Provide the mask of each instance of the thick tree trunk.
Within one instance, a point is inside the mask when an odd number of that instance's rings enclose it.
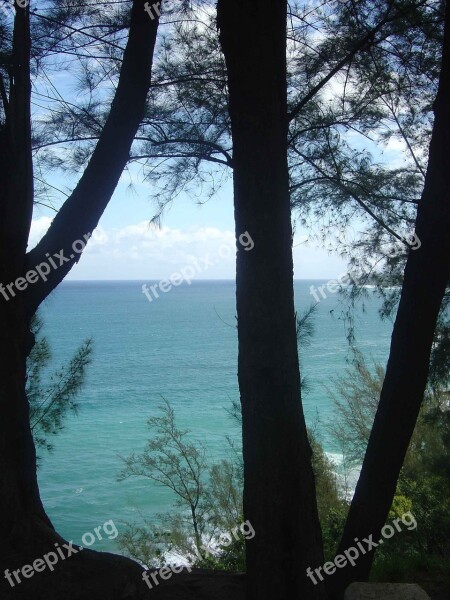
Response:
[[[307,567],[323,563],[321,536],[317,512],[311,454],[301,402],[293,287],[292,236],[287,157],[286,2],[218,0],[218,27],[227,65],[233,142],[234,189],[236,235],[248,232],[255,244],[253,250],[245,250],[238,242],[237,269],[237,303],[239,350],[239,381],[243,420],[243,443],[245,478],[244,495],[244,512],[256,531],[255,537],[247,543],[248,598],[258,600],[271,599],[324,598],[324,591],[320,586],[314,587],[306,575]]]
[[[1,130],[0,173],[2,184],[0,191],[0,281],[5,287],[40,262],[48,262],[46,253],[64,251],[64,257],[70,256],[72,243],[93,231],[114,190],[128,159],[131,145],[145,111],[146,99],[150,84],[151,67],[159,19],[152,20],[144,10],[145,0],[133,0],[129,38],[124,54],[121,72],[111,111],[91,161],[77,188],[64,205],[38,247],[27,256],[26,250],[33,206],[33,177],[31,153],[29,52],[30,46],[28,9],[18,8],[15,23],[13,57],[14,77],[4,125]],[[49,544],[59,539],[43,509],[37,484],[35,450],[29,423],[29,408],[25,392],[26,376],[26,358],[33,344],[28,323],[39,305],[64,277],[75,261],[71,260],[49,274],[47,281],[41,279],[22,292],[15,287],[13,293],[3,286],[0,293],[0,333],[2,340],[0,363],[0,537],[2,544],[0,559]]]
[[[19,551],[24,544],[31,545],[34,538],[32,521],[51,529],[40,500],[36,475],[36,455],[29,424],[28,405],[25,393],[26,356],[32,342],[28,333],[28,323],[24,316],[23,298],[5,299],[4,295],[9,293],[3,289],[0,299],[0,331],[2,338],[0,365],[0,536],[3,551]],[[30,99],[31,89],[29,65],[30,43],[28,9],[18,9],[15,19],[13,46],[12,77],[9,102],[5,109],[5,121],[1,133],[0,176],[2,183],[0,194],[1,223],[0,228],[0,281],[5,284],[11,282],[24,269],[25,255],[33,205],[33,175],[31,153]]]
[[[46,255],[63,252],[67,261],[56,269],[51,269],[46,281],[40,279],[26,290],[26,307],[29,314],[33,314],[39,305],[62,280],[80,258],[82,253],[74,254],[72,243],[83,240],[85,235],[92,234],[111,198],[129,158],[131,145],[144,115],[146,100],[150,84],[153,56],[159,19],[151,19],[144,9],[145,0],[134,0],[128,42],[125,48],[119,80],[109,115],[88,165],[79,182],[54,219],[48,231],[36,247],[26,256],[27,268],[32,269],[40,263],[47,261]]]
[[[0,302],[0,329],[2,337],[2,350],[0,362],[0,469],[1,473],[0,484],[0,538],[2,542],[2,554],[20,552],[23,548],[32,546],[38,536],[36,528],[42,533],[47,529],[51,534],[52,528],[41,504],[36,475],[36,455],[29,423],[28,404],[24,389],[26,345],[28,345],[26,324],[19,307]]]
[[[355,545],[354,538],[363,539],[371,534],[377,543],[392,503],[400,471],[413,433],[423,398],[428,376],[430,355],[438,315],[450,273],[450,11],[447,7],[443,59],[438,95],[435,104],[435,118],[424,190],[416,218],[416,232],[421,242],[421,247],[410,252],[406,265],[402,293],[392,336],[390,354],[378,409],[369,441],[362,469],[339,548],[338,554]],[[332,584],[335,597],[340,598],[349,582],[367,580],[373,560],[373,552],[359,557],[356,566],[338,570]]]

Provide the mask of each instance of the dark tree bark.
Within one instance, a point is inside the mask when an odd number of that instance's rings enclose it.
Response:
[[[118,85],[107,121],[88,165],[78,184],[53,221],[47,233],[36,247],[27,256],[27,269],[33,268],[41,262],[47,260],[46,253],[52,254],[64,250],[64,254],[68,259],[73,252],[72,244],[94,231],[115,189],[129,158],[131,145],[144,115],[146,98],[149,90],[154,47],[158,22],[151,19],[144,9],[145,1],[135,0],[133,9],[134,13],[127,46],[125,50]],[[26,299],[28,312],[34,313],[38,306],[63,279],[82,255],[78,254],[59,268],[50,272],[46,281],[41,279],[27,290]]]
[[[324,598],[324,591],[320,586],[314,587],[306,575],[307,567],[323,563],[321,535],[317,512],[311,454],[301,402],[293,287],[292,235],[287,159],[286,2],[266,0],[218,0],[218,26],[228,74],[230,115],[232,123],[236,235],[248,231],[256,246],[249,252],[238,246],[237,263],[237,309],[239,346],[238,373],[243,417],[244,489],[244,513],[255,529],[257,535],[246,544],[248,599],[260,599]]]
[[[133,0],[130,30],[117,88],[109,116],[89,165],[74,192],[65,203],[38,247],[26,256],[26,249],[31,221],[33,200],[33,177],[31,149],[29,55],[30,51],[29,10],[18,8],[15,23],[13,57],[13,85],[6,108],[6,122],[1,131],[0,172],[2,187],[0,194],[0,280],[5,287],[41,262],[50,262],[46,255],[63,252],[66,258],[73,254],[72,243],[93,231],[109,201],[128,159],[132,142],[144,114],[146,99],[150,84],[151,68],[159,19],[150,19],[144,8],[144,0]],[[57,537],[41,504],[36,477],[36,456],[30,427],[25,389],[26,358],[33,344],[29,328],[29,321],[39,305],[60,282],[79,258],[79,254],[56,269],[52,269],[46,281],[40,280],[21,292],[15,289],[14,297],[8,290],[0,295],[0,330],[2,337],[0,368],[0,538],[2,542],[2,556],[40,545]]]
[[[438,314],[449,278],[450,260],[450,11],[447,4],[442,65],[438,93],[434,106],[435,120],[430,147],[428,168],[423,192],[416,219],[416,232],[422,244],[419,249],[410,251],[405,270],[402,293],[393,331],[389,359],[379,404],[364,461],[338,552],[355,545],[354,538],[363,539],[371,534],[377,543],[393,500],[399,475],[415,426],[423,398],[428,376],[430,356]],[[359,557],[356,566],[338,571],[332,583],[334,597],[340,598],[349,582],[367,580],[374,557],[373,552]]]
[[[0,364],[0,466],[2,476],[0,480],[0,538],[9,542],[12,549],[20,549],[20,537],[25,538],[29,542],[32,536],[30,525],[31,520],[50,526],[40,501],[37,483],[35,463],[35,450],[29,427],[28,404],[25,395],[26,356],[30,343],[27,333],[27,325],[23,315],[23,297],[7,300],[2,296],[0,300],[0,330],[2,337],[2,348]],[[0,175],[2,183],[0,194],[1,227],[0,234],[0,279],[6,284],[14,280],[23,270],[33,205],[33,175],[31,153],[30,99],[31,89],[29,61],[30,54],[29,11],[18,9],[15,19],[11,71],[11,85],[9,101],[5,109],[5,122],[2,128]],[[31,519],[24,518],[24,514],[29,514]]]

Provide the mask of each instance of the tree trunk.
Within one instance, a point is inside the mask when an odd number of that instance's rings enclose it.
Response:
[[[340,554],[354,544],[355,536],[361,540],[371,534],[377,543],[393,500],[399,475],[415,426],[423,398],[428,376],[430,356],[437,319],[446,287],[449,281],[450,254],[450,11],[447,7],[442,66],[438,93],[434,108],[435,120],[430,147],[428,168],[423,192],[416,219],[416,232],[421,242],[420,249],[410,251],[405,270],[402,293],[393,331],[389,359],[379,404],[361,472],[338,552]],[[350,582],[367,580],[374,557],[372,552],[358,558],[356,565],[339,570],[332,583],[334,596],[339,599]]]
[[[3,290],[0,300],[0,330],[2,338],[0,365],[0,533],[4,549],[19,551],[23,544],[31,545],[34,537],[31,525],[32,520],[51,528],[40,501],[36,473],[36,456],[29,423],[28,404],[25,393],[26,356],[32,342],[28,333],[28,323],[24,317],[23,297],[5,299]],[[8,284],[23,271],[28,234],[31,222],[33,202],[33,175],[31,153],[30,97],[31,91],[29,60],[30,50],[29,9],[18,9],[15,19],[13,45],[12,77],[9,102],[5,109],[5,121],[1,133],[0,177],[2,182],[0,197],[1,222],[0,231],[0,279],[3,284]]]
[[[92,158],[80,183],[61,209],[48,232],[35,250],[27,256],[26,250],[33,206],[33,176],[31,150],[29,54],[30,50],[29,9],[17,8],[14,31],[13,60],[13,82],[6,110],[5,125],[1,128],[0,173],[2,184],[0,191],[0,281],[5,287],[40,262],[47,261],[46,253],[64,251],[64,256],[68,256],[73,242],[93,231],[114,190],[128,159],[131,145],[144,113],[150,82],[152,61],[159,19],[150,19],[144,9],[145,0],[134,0],[131,15],[130,31],[119,80],[111,111]],[[0,537],[2,544],[0,559],[49,544],[59,539],[43,509],[37,483],[35,450],[29,422],[29,407],[25,392],[26,376],[26,359],[34,341],[29,329],[29,321],[37,308],[76,262],[72,260],[51,273],[46,282],[41,279],[22,292],[15,289],[14,295],[3,287],[0,294],[0,333],[2,337],[0,369]]]
[[[238,242],[237,267],[237,306],[239,349],[238,372],[243,421],[244,485],[244,513],[257,534],[247,545],[248,599],[260,599],[323,598],[325,592],[320,586],[314,587],[306,575],[306,568],[323,563],[321,535],[317,512],[311,454],[301,402],[293,287],[292,235],[287,157],[286,2],[218,0],[218,22],[221,43],[227,65],[233,145],[234,191],[236,235],[248,232],[255,244],[252,250],[244,249]]]
[[[76,187],[59,211],[46,234],[35,248],[28,253],[26,260],[28,269],[32,269],[41,262],[47,261],[46,255],[64,251],[64,256],[69,260],[56,269],[51,269],[46,281],[40,279],[33,285],[28,287],[25,294],[28,314],[33,314],[40,304],[61,281],[81,257],[81,253],[74,255],[72,244],[79,240],[83,241],[85,234],[92,234],[111,198],[129,158],[131,145],[144,115],[147,95],[149,90],[154,49],[159,19],[151,19],[144,9],[145,0],[134,0],[128,42],[124,52],[119,80],[109,114],[89,163]]]

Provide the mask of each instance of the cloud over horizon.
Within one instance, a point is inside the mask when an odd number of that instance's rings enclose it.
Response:
[[[235,275],[235,259],[234,255],[235,241],[234,232],[226,229],[222,230],[215,227],[189,227],[185,229],[155,226],[146,221],[117,228],[106,229],[100,226],[95,230],[78,265],[73,268],[67,279],[89,280],[112,279],[158,280],[166,278],[183,267],[205,257],[210,257],[212,265],[202,274],[201,279],[233,279]],[[297,235],[294,242],[295,276],[301,278],[323,278],[334,277],[343,272],[345,268],[344,263],[339,258],[329,255],[325,250],[309,247],[303,243],[307,236]],[[51,218],[44,216],[32,220],[29,248],[34,247],[45,233],[51,223]],[[230,249],[229,253],[220,251],[226,247]]]

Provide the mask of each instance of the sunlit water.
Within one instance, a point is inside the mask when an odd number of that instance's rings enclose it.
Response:
[[[125,521],[139,520],[140,514],[150,517],[171,507],[172,495],[147,480],[131,479],[119,483],[116,478],[122,464],[119,456],[142,451],[148,438],[147,417],[157,414],[163,396],[173,405],[179,425],[190,429],[193,436],[206,446],[211,460],[219,460],[228,456],[227,434],[239,438],[238,427],[226,411],[233,399],[238,399],[237,374],[237,343],[234,281],[197,282],[177,287],[150,303],[141,292],[142,282],[64,282],[41,309],[45,327],[54,355],[53,366],[58,367],[70,358],[83,340],[91,336],[94,341],[94,353],[86,384],[79,399],[79,416],[69,416],[65,429],[55,440],[55,451],[50,455],[43,455],[39,476],[44,504],[58,531],[68,539],[81,543],[81,536],[112,518],[119,531]],[[333,416],[333,403],[328,390],[333,388],[336,377],[344,375],[350,356],[346,336],[346,325],[340,317],[342,307],[337,294],[330,294],[318,304],[314,318],[315,332],[310,345],[301,355],[302,373],[308,381],[308,392],[303,401],[308,424],[314,424],[328,453],[337,458],[337,449],[327,434],[326,424]],[[391,324],[378,318],[379,301],[374,298],[365,302],[365,310],[357,313],[357,342],[360,350],[369,358],[385,364],[389,347]],[[298,281],[295,286],[297,306],[299,313],[314,301],[309,291],[312,284],[317,287],[322,282]],[[96,543],[95,548],[114,550],[117,542],[107,539]]]

